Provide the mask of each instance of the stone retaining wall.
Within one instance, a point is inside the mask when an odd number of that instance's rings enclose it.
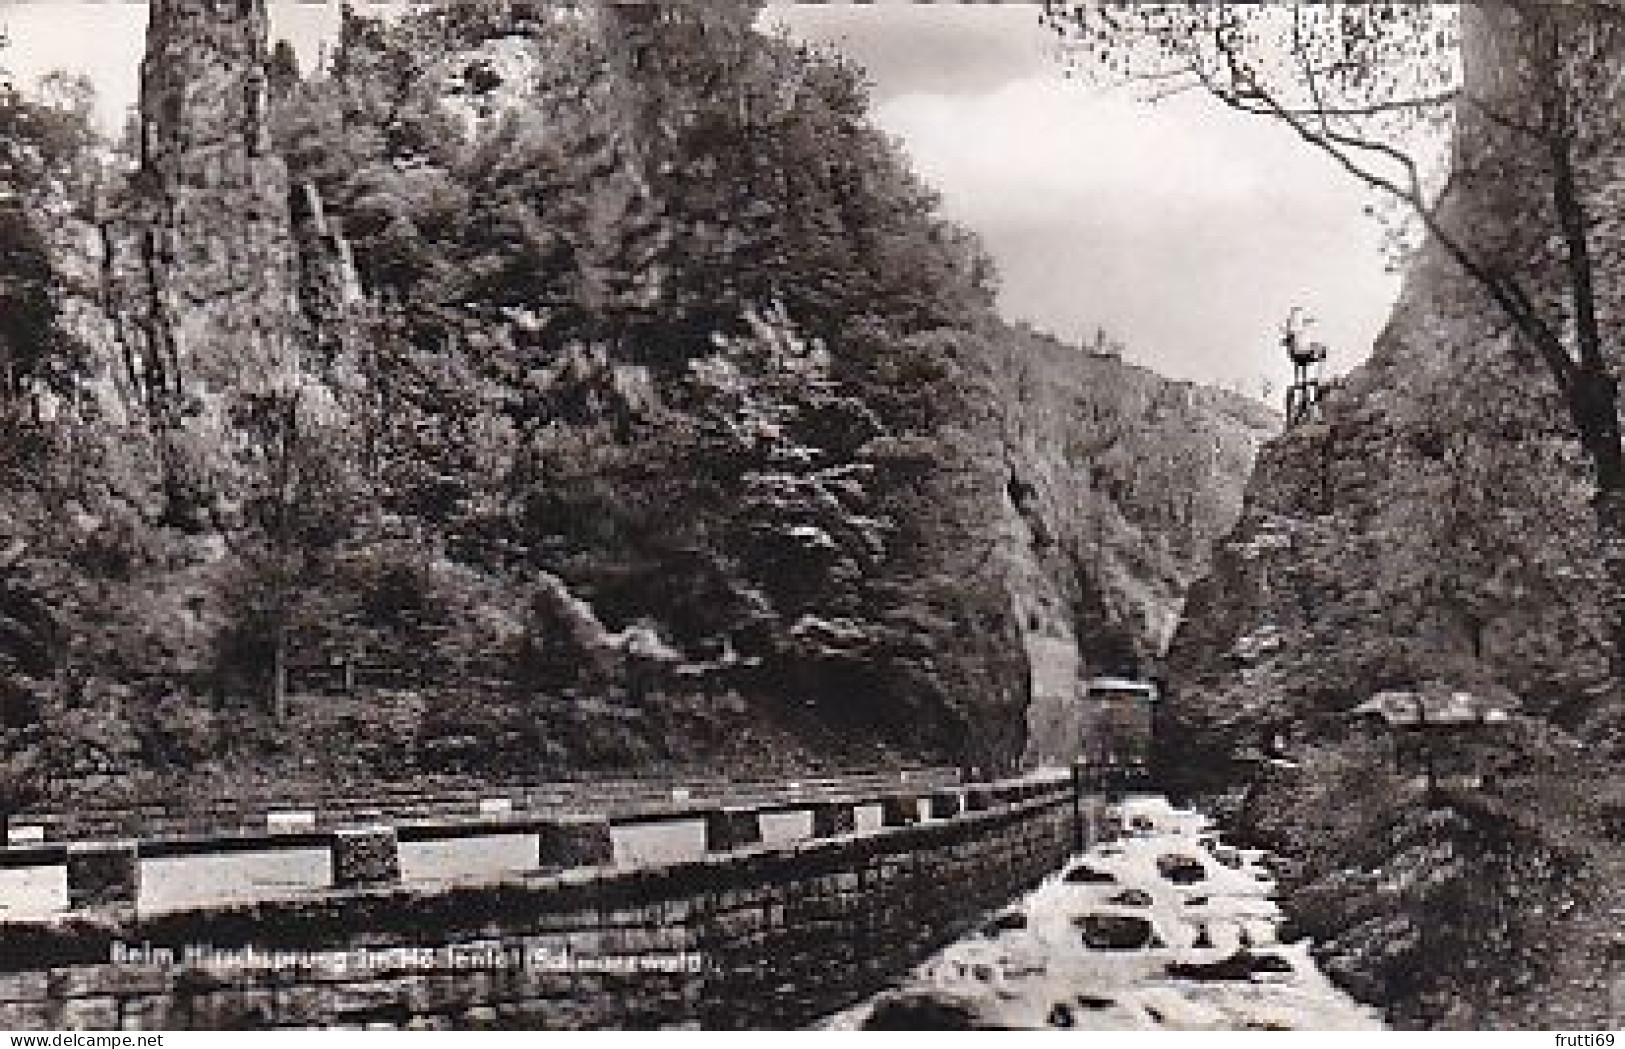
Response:
[[[143,915],[115,906],[46,922],[0,923],[0,1029],[203,1029],[323,1026],[411,1028],[794,1027],[873,992],[1058,867],[1076,843],[1078,805],[1068,783],[1000,789],[988,807],[954,816],[773,848],[750,844],[694,862],[627,871],[590,867],[500,882],[429,887],[370,886],[330,891],[304,898]]]

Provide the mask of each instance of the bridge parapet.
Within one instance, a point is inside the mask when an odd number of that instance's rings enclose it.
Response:
[[[305,897],[147,913],[123,906],[43,922],[0,922],[0,1028],[217,1028],[241,1026],[363,1025],[429,1029],[451,1027],[775,1027],[800,1025],[880,986],[1058,867],[1074,845],[1078,807],[1100,802],[1076,796],[1066,775],[986,787],[987,807],[933,815],[910,823],[857,833],[852,802],[819,802],[812,814],[816,838],[781,846],[740,840],[699,860],[620,870],[606,864],[607,820],[550,821],[538,860],[570,868],[477,884],[391,885],[389,848],[412,833],[408,825],[381,828],[374,838],[301,831],[334,847],[366,853],[363,876]]]
[[[390,822],[560,815],[590,810],[614,818],[658,813],[683,806],[699,811],[709,807],[881,794],[890,790],[926,791],[955,786],[961,778],[956,770],[944,767],[923,767],[884,772],[851,772],[808,776],[792,781],[738,781],[712,776],[536,782],[524,781],[488,787],[432,790],[394,787],[367,796],[317,795],[300,801],[283,797],[239,797],[196,800],[185,803],[107,805],[83,804],[68,812],[21,813],[10,817],[6,844],[18,845],[115,839],[188,838],[274,831],[293,832]]]

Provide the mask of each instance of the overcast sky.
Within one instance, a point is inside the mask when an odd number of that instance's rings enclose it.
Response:
[[[1288,370],[1276,341],[1276,327],[1292,306],[1303,305],[1320,320],[1316,334],[1332,348],[1331,370],[1342,372],[1365,357],[1398,288],[1384,270],[1378,226],[1363,214],[1364,194],[1283,129],[1227,113],[1194,96],[1152,106],[1124,94],[1103,93],[1065,79],[1033,5],[906,4],[772,6],[766,16],[798,35],[836,45],[868,69],[874,85],[875,119],[901,138],[922,175],[942,192],[948,212],[981,233],[1001,267],[1003,312],[1064,336],[1083,338],[1102,325],[1128,343],[1130,357],[1171,376],[1231,384],[1256,395],[1265,376],[1279,389]],[[138,3],[0,2],[0,21],[12,41],[0,60],[23,84],[57,67],[85,73],[97,84],[107,125],[116,128],[135,97],[146,5]],[[307,65],[337,22],[337,4],[273,4],[274,32],[291,38]]]

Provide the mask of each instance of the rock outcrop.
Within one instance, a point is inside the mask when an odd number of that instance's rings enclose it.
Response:
[[[286,169],[269,142],[266,61],[267,13],[260,0],[161,0],[151,6],[147,53],[142,65],[140,171],[135,176],[127,246],[138,253],[137,286],[129,289],[131,320],[144,339],[132,352],[133,381],[149,400],[163,395],[186,397],[227,388],[269,388],[286,381],[299,368],[297,274]]]
[[[1166,379],[1142,368],[1017,327],[1002,340],[992,365],[997,411],[1002,480],[1002,557],[1031,672],[1027,762],[1065,761],[1075,753],[1081,725],[1076,699],[1080,680],[1096,674],[1150,673],[1160,660],[1182,612],[1187,589],[1207,572],[1211,547],[1234,524],[1257,449],[1279,424],[1274,412],[1240,395]]]
[[[1348,710],[1380,689],[1440,686],[1519,699],[1523,711],[1573,730],[1591,718],[1608,677],[1604,575],[1589,473],[1566,408],[1544,363],[1517,339],[1481,287],[1435,241],[1414,259],[1399,301],[1370,358],[1329,391],[1318,419],[1287,432],[1264,447],[1238,525],[1216,552],[1212,576],[1195,587],[1170,655],[1169,771],[1218,783],[1227,756],[1259,746],[1278,732],[1310,739],[1337,735]],[[1464,179],[1440,211],[1440,220],[1484,259],[1507,258],[1537,295],[1560,302],[1564,292],[1537,173],[1469,113],[1457,127],[1456,163],[1495,164],[1529,178],[1530,193],[1508,194],[1502,181]],[[1611,224],[1599,222],[1593,234],[1607,339],[1618,345],[1620,267]],[[1617,192],[1618,136],[1596,136],[1613,153],[1585,157],[1581,188],[1601,216]],[[1466,67],[1474,84],[1499,67],[1478,23]]]
[[[67,313],[107,396],[93,446],[123,460],[116,471],[93,463],[80,513],[120,574],[95,613],[110,638],[147,624],[117,664],[250,698],[295,669],[351,659],[389,663],[432,690],[455,663],[458,689],[478,664],[481,689],[547,697],[511,716],[555,760],[638,761],[653,746],[681,760],[761,726],[842,760],[876,742],[910,755],[997,766],[1066,759],[1078,746],[1077,682],[1092,673],[1149,671],[1165,647],[1187,590],[1234,517],[1257,446],[1278,419],[1246,398],[1178,382],[998,321],[978,305],[853,345],[806,416],[828,430],[760,470],[756,436],[726,463],[693,433],[715,427],[709,391],[676,361],[678,337],[690,353],[757,352],[718,329],[709,286],[644,344],[600,331],[615,310],[661,314],[647,299],[667,271],[704,268],[673,252],[646,266],[641,222],[663,252],[678,177],[661,169],[685,149],[683,101],[648,86],[698,52],[682,35],[643,65],[605,63],[562,8],[462,9],[467,38],[412,67],[402,99],[416,144],[351,162],[345,148],[395,134],[393,110],[352,112],[386,76],[365,62],[417,60],[368,41],[381,26],[350,14],[331,70],[304,86],[270,75],[264,0],[159,0],[151,14],[136,167],[59,246],[78,289]],[[385,735],[482,755],[483,709],[446,694],[401,703]],[[774,429],[801,411],[808,385],[747,380],[736,393]],[[711,517],[680,543],[643,526],[601,520],[643,514],[647,488],[679,502],[659,514]],[[496,292],[389,275],[409,262],[433,273],[510,273],[515,286]],[[521,179],[531,150],[561,181],[524,188],[487,215],[476,198]],[[627,8],[593,25],[634,49],[656,26]],[[477,212],[514,244],[435,231]],[[884,160],[896,195],[867,203],[882,214],[913,198],[901,160]],[[757,524],[740,521],[739,475],[760,488]],[[689,579],[715,587],[741,610],[715,616]],[[417,592],[443,622],[392,621]],[[768,555],[806,569],[806,584],[768,594],[787,577]],[[324,554],[285,527],[298,503]],[[575,740],[554,706],[599,735],[605,744]],[[842,100],[839,127],[863,134],[855,100]],[[695,462],[718,472],[716,492],[696,493]],[[690,718],[705,742],[693,743],[659,717]],[[743,574],[730,541],[761,562],[761,580]],[[513,161],[487,184],[473,178],[492,157]],[[909,408],[941,392],[965,411]],[[289,478],[302,470],[322,488],[306,500]],[[814,80],[797,105],[822,119]],[[888,358],[919,364],[930,392]],[[412,30],[431,42],[445,29],[429,18]],[[539,582],[538,564],[558,568],[558,589]],[[532,279],[551,266],[562,283],[539,288]],[[572,310],[530,308],[552,295]]]

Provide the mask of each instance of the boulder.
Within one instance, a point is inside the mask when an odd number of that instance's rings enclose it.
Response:
[[[1258,953],[1244,948],[1227,957],[1213,962],[1171,962],[1165,968],[1166,974],[1172,978],[1200,981],[1244,981],[1260,974],[1291,974],[1294,970],[1289,960],[1275,953]]]
[[[1193,856],[1177,854],[1165,854],[1157,858],[1156,865],[1160,875],[1166,880],[1175,884],[1192,884],[1204,881],[1207,877],[1206,867],[1202,860]]]
[[[931,991],[895,991],[883,995],[876,1001],[863,1025],[863,1030],[896,1031],[970,1030],[984,1029],[988,1026],[980,1022],[974,1003],[953,996]]]
[[[995,916],[984,924],[981,931],[984,936],[991,938],[995,938],[1004,932],[1025,929],[1028,925],[1028,919],[1025,913],[1017,911],[1008,911]]]
[[[1114,884],[1117,880],[1116,876],[1108,872],[1087,864],[1079,864],[1066,872],[1063,878],[1065,882],[1072,884]]]
[[[1089,914],[1073,919],[1085,946],[1094,949],[1124,950],[1148,948],[1162,945],[1151,919],[1135,915],[1101,914]]]
[[[1142,889],[1130,887],[1125,889],[1109,898],[1107,902],[1117,905],[1132,907],[1151,907],[1153,899],[1150,893]]]

